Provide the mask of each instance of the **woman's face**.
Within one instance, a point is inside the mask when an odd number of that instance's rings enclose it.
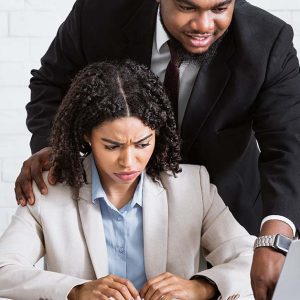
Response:
[[[155,142],[155,131],[144,125],[137,117],[125,117],[110,121],[105,121],[97,127],[93,129],[89,138],[91,145],[92,151],[99,174],[101,178],[102,184],[106,187],[116,183],[121,184],[131,184],[135,182],[137,178],[145,168],[154,150]]]

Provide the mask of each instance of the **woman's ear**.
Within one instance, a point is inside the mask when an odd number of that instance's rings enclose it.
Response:
[[[84,139],[91,147],[91,143],[89,137],[86,135],[84,135]]]

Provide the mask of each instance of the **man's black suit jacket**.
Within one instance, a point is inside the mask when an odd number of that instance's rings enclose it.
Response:
[[[261,218],[266,215],[277,214],[285,216],[291,220],[300,228],[300,85],[299,64],[292,43],[293,33],[291,27],[272,15],[249,4],[243,0],[237,0],[232,23],[212,62],[201,69],[198,75],[188,103],[182,126],[181,134],[183,139],[183,162],[205,165],[210,173],[212,182],[216,184],[220,194],[235,216],[251,233],[258,233]],[[38,70],[33,70],[30,86],[32,93],[31,101],[27,106],[28,115],[27,126],[32,133],[31,148],[35,152],[48,144],[49,133],[54,115],[75,73],[89,63],[105,60],[130,58],[150,67],[152,46],[157,12],[157,3],[153,0],[115,0],[111,2],[95,0],[77,0],[70,14],[59,29],[56,37],[42,60],[42,67]],[[262,152],[258,149],[256,139]]]

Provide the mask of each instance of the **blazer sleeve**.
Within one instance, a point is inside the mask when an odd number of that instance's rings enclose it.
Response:
[[[218,194],[216,187],[210,182],[208,173],[204,167],[200,167],[200,179],[202,192],[203,206],[203,221],[201,239],[201,245],[203,249],[205,258],[213,267],[194,275],[202,275],[208,277],[216,283],[223,299],[227,299],[236,295],[246,299],[253,299],[253,294],[250,281],[250,271],[253,253],[253,246],[255,237],[250,235],[235,219]]]
[[[81,44],[81,16],[84,0],[77,0],[74,5],[70,13],[58,30],[57,34],[46,53],[41,60],[41,66],[39,70],[31,70],[32,77],[30,82],[31,96],[31,101],[26,105],[27,113],[27,118],[26,123],[29,130],[32,134],[30,145],[33,154],[44,147],[48,146],[50,132],[53,119],[60,104],[70,84],[71,80],[78,71],[86,65],[86,61]]]
[[[19,207],[13,217],[9,226],[0,239],[0,297],[23,300],[42,299],[50,299],[65,300],[72,287],[83,283],[87,281],[82,279],[58,273],[36,269],[34,266],[45,253],[43,235],[42,229],[38,213],[38,204],[30,208],[27,207]],[[30,293],[27,292],[30,288]]]
[[[300,162],[299,158],[300,152],[300,139],[299,135],[300,127],[300,81],[299,64],[296,53],[292,43],[293,37],[293,29],[288,25],[284,23],[273,45],[269,58],[264,83],[256,100],[254,109],[253,128],[261,151],[259,161],[259,166],[261,177],[261,190],[263,202],[264,216],[271,215],[282,215],[288,218],[295,223],[296,227],[300,228],[300,220],[299,216],[300,206]]]

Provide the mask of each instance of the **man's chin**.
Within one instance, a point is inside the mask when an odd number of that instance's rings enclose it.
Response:
[[[210,46],[203,48],[205,47],[190,47],[182,44],[183,48],[185,49],[187,53],[189,53],[193,55],[200,55],[206,53],[209,49],[211,45],[208,45]]]
[[[182,41],[176,39],[172,36],[170,36],[170,39],[177,52],[180,59],[182,61],[195,64],[195,65],[202,66],[210,63],[215,56],[220,43],[221,43],[223,39],[226,34],[226,31],[220,38],[216,39],[208,44],[202,46],[196,47],[189,44],[184,40],[180,40]]]

